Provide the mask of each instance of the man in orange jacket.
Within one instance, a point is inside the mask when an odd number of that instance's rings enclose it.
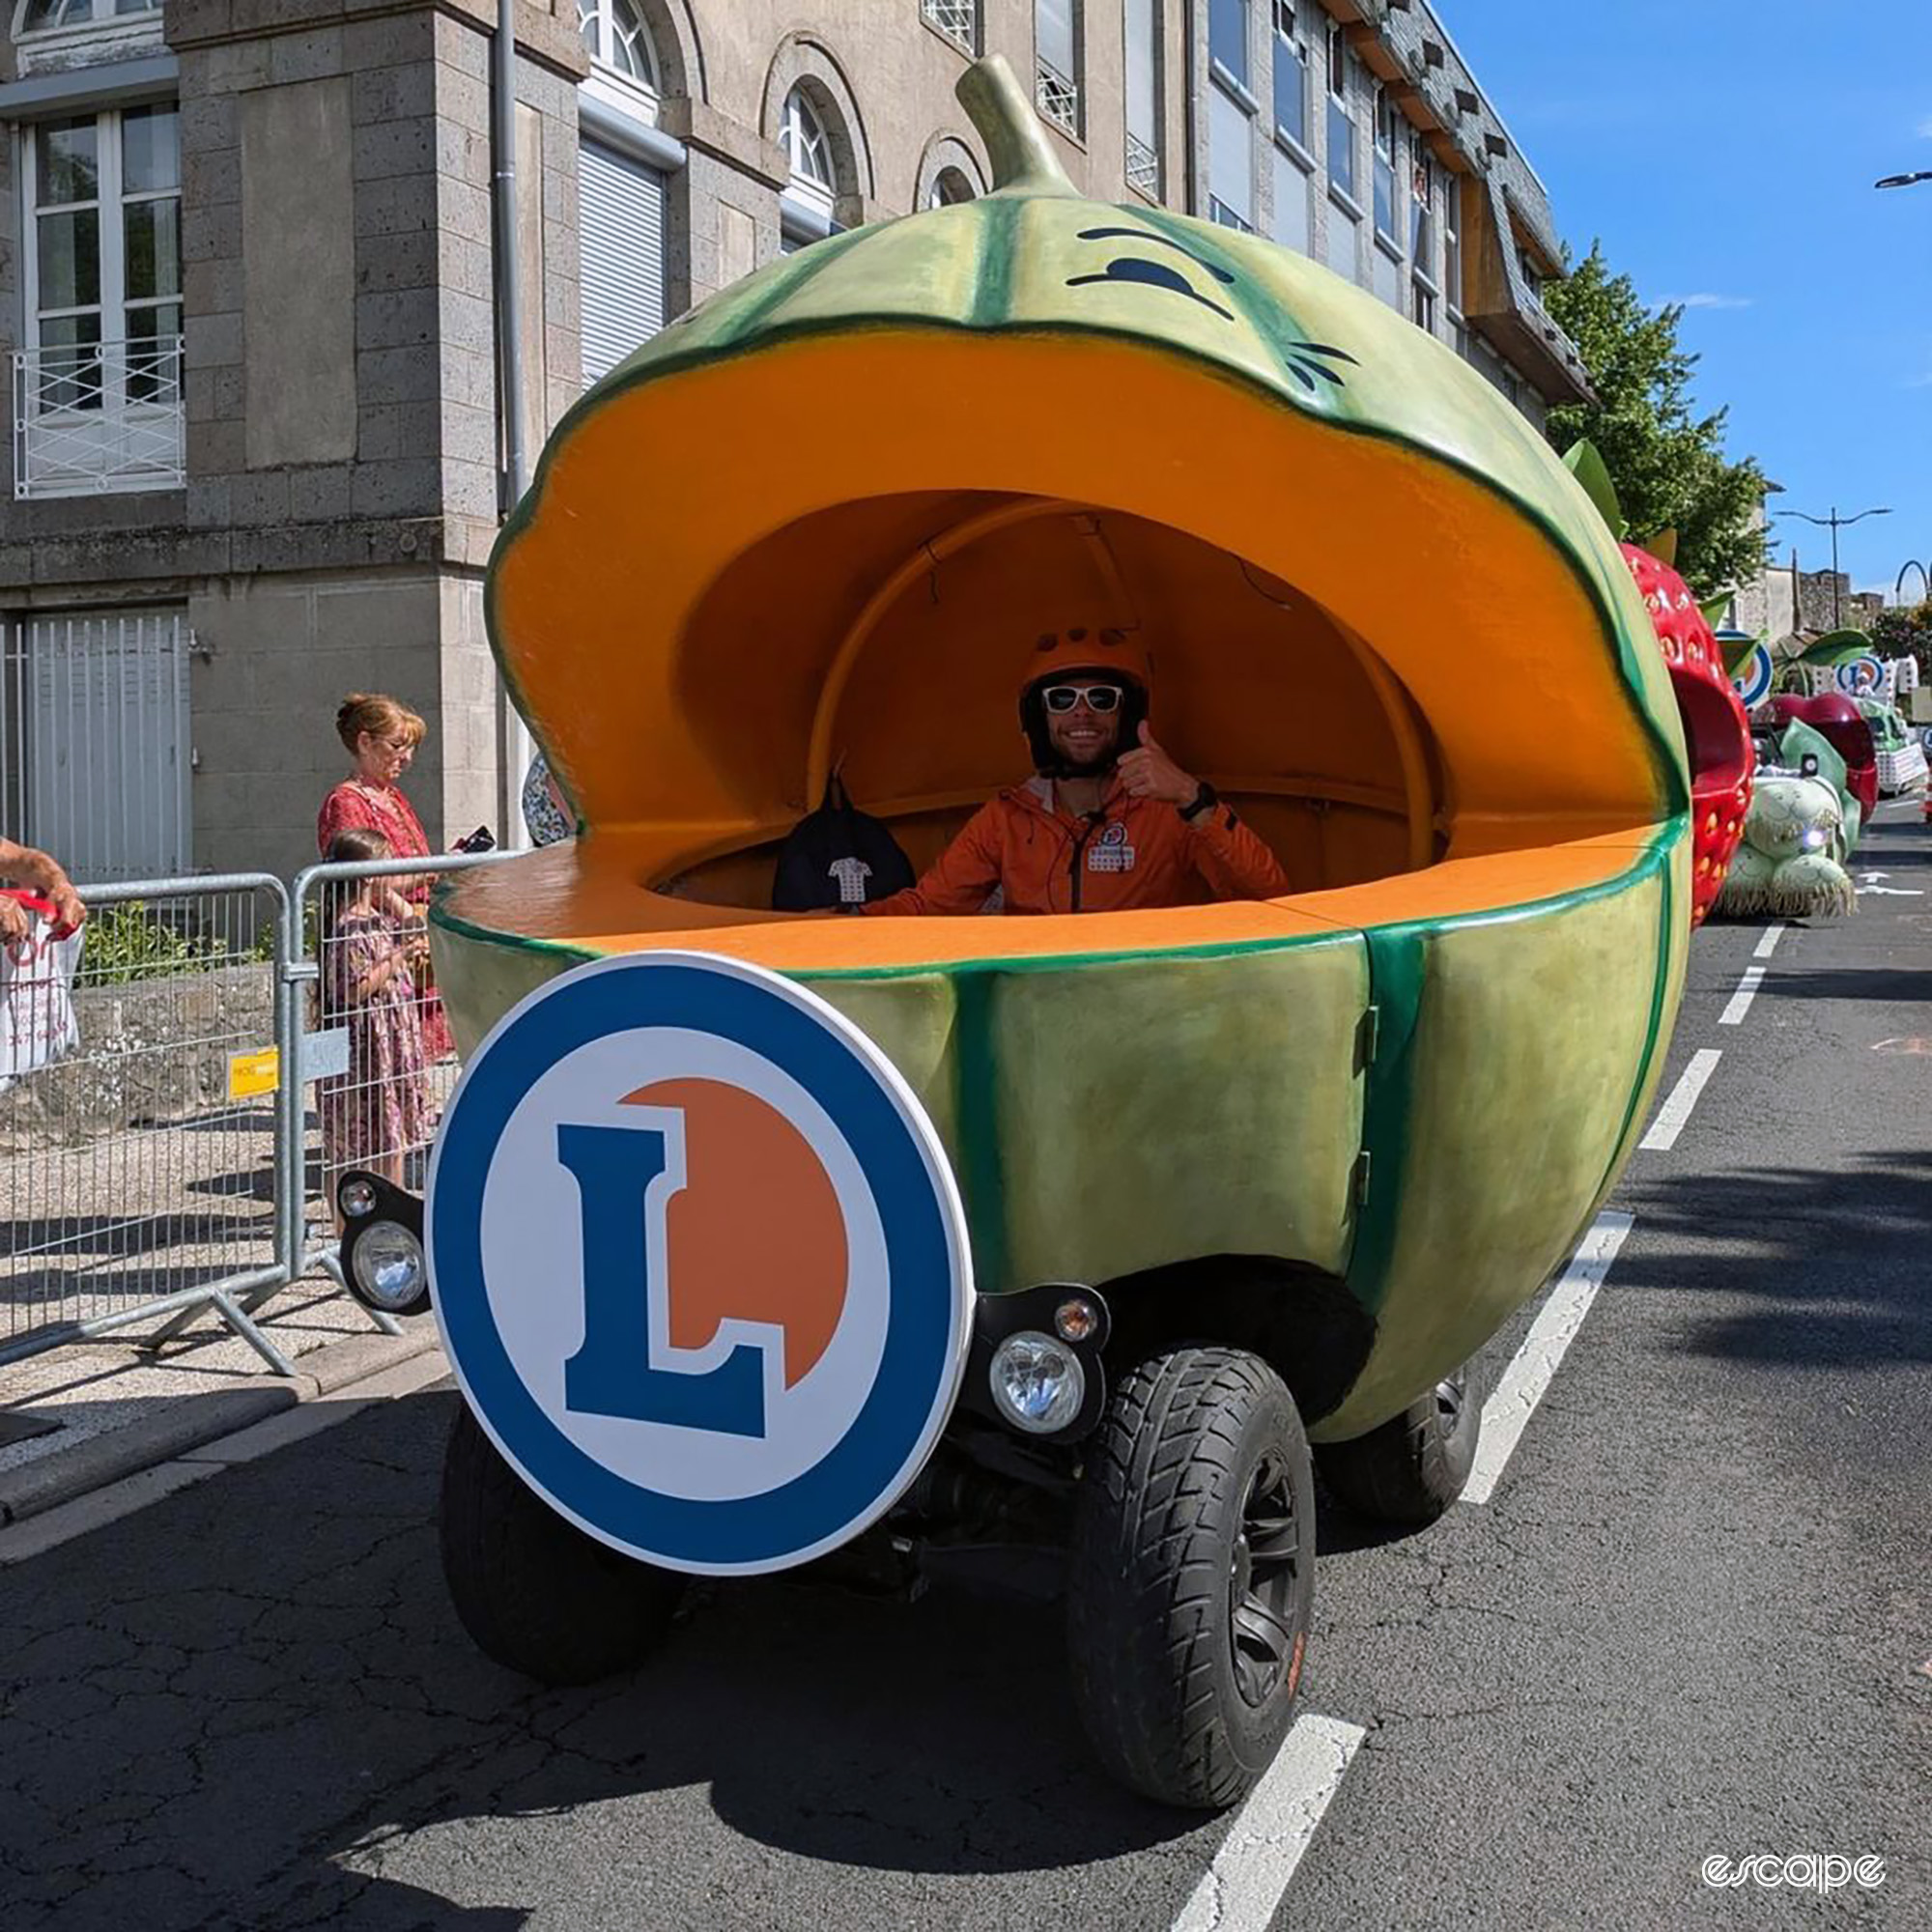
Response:
[[[1149,668],[1145,657],[1120,630],[1079,628],[1041,638],[1029,659],[1021,688],[1020,718],[1037,764],[1034,780],[1000,794],[977,813],[915,885],[864,907],[867,914],[973,914],[986,909],[996,891],[1007,914],[1078,913],[1175,906],[1199,898],[1198,880],[1217,898],[1270,898],[1290,893],[1290,883],[1270,850],[1208,785],[1183,771],[1156,742],[1148,724]]]

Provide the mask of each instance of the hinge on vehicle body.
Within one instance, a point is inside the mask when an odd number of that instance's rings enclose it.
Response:
[[[1364,1149],[1358,1154],[1353,1171],[1353,1197],[1358,1206],[1366,1205],[1370,1191],[1373,1156],[1369,1150]]]
[[[1357,1071],[1365,1070],[1373,1065],[1378,1042],[1379,1008],[1372,1004],[1365,1008],[1358,1025],[1357,1047]]]

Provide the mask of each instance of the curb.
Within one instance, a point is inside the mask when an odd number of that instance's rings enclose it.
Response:
[[[83,1440],[68,1452],[52,1451],[0,1477],[0,1526],[14,1524],[223,1437],[321,1396],[325,1396],[428,1351],[440,1344],[435,1321],[423,1320],[399,1338],[372,1332],[329,1344],[299,1359],[297,1375],[240,1389],[186,1394],[156,1403],[156,1413]]]

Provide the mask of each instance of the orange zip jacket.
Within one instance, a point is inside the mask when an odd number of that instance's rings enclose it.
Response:
[[[994,798],[972,818],[915,885],[864,907],[867,915],[970,915],[981,912],[996,890],[1002,891],[1005,913],[1030,915],[1170,907],[1189,902],[1188,882],[1198,875],[1217,898],[1271,898],[1291,893],[1288,877],[1266,845],[1222,802],[1187,822],[1170,803],[1130,797],[1117,781],[1090,819],[1056,807],[1051,781],[1036,778]]]

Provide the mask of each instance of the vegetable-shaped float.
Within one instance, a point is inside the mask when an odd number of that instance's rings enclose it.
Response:
[[[838,1008],[891,1058],[937,1128],[963,1198],[980,1305],[1052,1281],[1099,1285],[1112,1313],[1106,1373],[1123,1388],[1165,1350],[1223,1347],[1285,1381],[1314,1440],[1387,1460],[1437,1428],[1438,1389],[1573,1248],[1641,1130],[1681,993],[1690,926],[1688,781],[1676,705],[1641,598],[1599,516],[1536,433],[1472,368],[1387,307],[1297,254],[1165,210],[1081,200],[1003,63],[985,61],[960,84],[992,156],[995,193],[832,238],[760,270],[666,329],[582,399],[558,427],[491,564],[487,613],[500,666],[586,830],[580,838],[455,878],[433,911],[440,986],[465,1043],[572,963],[651,949],[696,949],[789,975]],[[922,866],[990,794],[1030,768],[1013,703],[1022,662],[1040,635],[1098,623],[1130,631],[1154,663],[1153,729],[1273,846],[1295,889],[1279,901],[1033,919],[807,918],[768,911],[777,847],[834,773]],[[1259,1776],[1271,1742],[1151,1770],[1102,1742],[1121,1775],[1165,1798],[1222,1804]],[[1260,1737],[1299,1668],[1249,1625]],[[1107,1617],[1091,1604],[1088,1653],[1124,1670]]]
[[[1794,919],[1848,915],[1856,910],[1855,890],[1847,869],[1861,808],[1848,786],[1844,761],[1832,742],[1804,722],[1792,720],[1775,739],[1760,739],[1766,746],[1742,842],[1719,896],[1716,909],[1722,916]]]
[[[1768,700],[1758,714],[1781,730],[1795,723],[1802,723],[1833,746],[1843,767],[1836,780],[1844,793],[1847,851],[1855,849],[1877,803],[1879,782],[1876,753],[1869,726],[1854,699],[1835,692],[1806,697],[1780,696]]]
[[[1856,909],[1855,889],[1843,866],[1843,821],[1840,797],[1825,779],[1780,773],[1760,775],[1747,820],[1746,838],[1736,854],[1716,905],[1719,914],[1733,917],[1772,916],[1787,920],[1850,914]]]
[[[1753,755],[1748,723],[1715,633],[1687,582],[1674,567],[1675,534],[1666,530],[1643,545],[1628,540],[1628,527],[1601,454],[1588,441],[1578,441],[1564,459],[1596,503],[1614,535],[1647,608],[1668,668],[1683,725],[1691,770],[1693,853],[1691,920],[1699,924],[1711,909],[1741,838],[1752,790]]]

